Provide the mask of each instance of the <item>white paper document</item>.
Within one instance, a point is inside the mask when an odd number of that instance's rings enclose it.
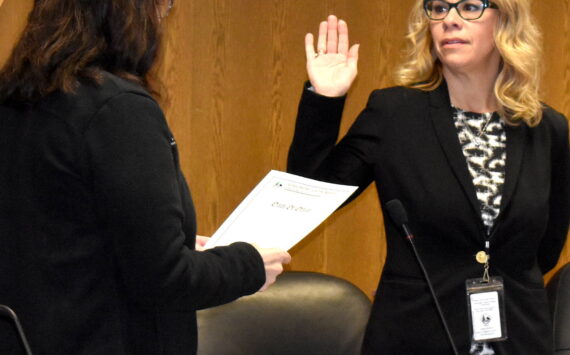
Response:
[[[272,170],[249,194],[212,236],[205,247],[210,248],[217,246],[228,245],[234,242],[241,241],[255,244],[261,247],[288,250],[300,241],[319,225],[341,205],[358,188],[354,186],[341,185],[322,182],[278,171]]]

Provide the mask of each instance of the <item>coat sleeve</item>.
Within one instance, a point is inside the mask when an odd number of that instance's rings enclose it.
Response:
[[[376,148],[379,140],[377,125],[381,114],[371,103],[377,101],[372,94],[367,107],[359,116],[346,135],[337,143],[345,97],[331,98],[319,95],[305,88],[299,105],[294,137],[288,154],[288,172],[328,182],[360,186],[351,199],[352,200],[363,191],[373,180],[373,174],[371,162],[372,151]]]
[[[193,251],[185,245],[186,236],[182,227],[185,220],[194,216],[185,216],[178,177],[178,167],[174,158],[171,143],[173,139],[161,110],[155,101],[148,97],[134,93],[122,93],[109,100],[90,121],[85,133],[85,151],[91,172],[96,211],[109,238],[117,270],[117,277],[132,300],[147,308],[160,308],[172,310],[194,310],[227,302],[244,295],[256,292],[265,281],[265,273],[261,256],[250,244],[241,243],[204,252]]]
[[[550,196],[549,205],[549,216],[548,223],[545,235],[541,243],[538,254],[538,261],[543,273],[547,272],[555,266],[566,241],[568,232],[570,215],[570,158],[568,121],[564,116],[557,114],[561,118],[555,121],[552,149],[552,171]]]

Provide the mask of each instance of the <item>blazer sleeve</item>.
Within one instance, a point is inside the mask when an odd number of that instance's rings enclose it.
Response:
[[[545,235],[541,243],[538,254],[538,261],[543,273],[547,272],[555,266],[566,241],[568,233],[570,214],[570,163],[569,134],[568,121],[563,115],[556,113],[558,120],[554,121],[552,152],[553,161],[552,162],[549,216],[548,223]]]
[[[371,156],[380,139],[377,125],[380,118],[380,112],[372,102],[376,102],[373,92],[366,108],[359,116],[342,140],[336,144],[338,137],[345,97],[333,98],[326,97],[304,89],[299,106],[294,136],[288,155],[288,172],[328,182],[355,185],[360,187],[350,199],[354,198],[361,192],[373,181],[373,174],[371,162]]]
[[[262,258],[250,244],[240,243],[203,252],[191,251],[184,243],[187,237],[182,228],[185,218],[195,218],[185,215],[178,177],[178,167],[175,161],[171,144],[173,140],[162,112],[156,102],[150,98],[136,93],[122,93],[108,100],[90,121],[85,133],[85,151],[91,172],[96,211],[109,238],[118,272],[118,277],[132,300],[144,307],[186,311],[217,305],[257,291],[266,280]]]

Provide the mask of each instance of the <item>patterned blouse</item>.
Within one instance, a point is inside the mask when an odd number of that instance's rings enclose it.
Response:
[[[462,148],[473,182],[480,205],[481,218],[489,235],[500,210],[502,189],[505,179],[506,145],[506,134],[503,122],[497,113],[478,113],[468,112],[453,106],[453,114],[454,122]],[[496,354],[489,343],[473,343],[470,350],[470,355],[491,355]]]
[[[481,218],[489,234],[500,211],[502,189],[505,179],[506,145],[506,134],[503,122],[497,113],[477,113],[469,112],[453,107],[454,115],[454,121],[462,148],[473,182],[480,205]]]

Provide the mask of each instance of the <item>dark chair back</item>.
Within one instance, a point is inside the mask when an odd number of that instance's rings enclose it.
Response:
[[[307,354],[350,355],[360,354],[361,345],[365,328],[370,312],[371,302],[361,290],[347,281],[333,276],[310,272],[285,272],[278,278],[277,282],[266,291],[241,298],[229,304],[204,310],[198,312],[198,355],[298,355]]]
[[[555,355],[570,355],[570,262],[559,270],[548,283],[547,288],[548,295],[553,318]]]

